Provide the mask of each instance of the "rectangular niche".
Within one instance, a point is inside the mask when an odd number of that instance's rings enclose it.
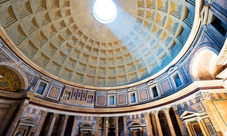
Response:
[[[183,85],[183,83],[178,73],[175,73],[172,78],[173,78],[175,84],[177,88]]]
[[[156,85],[152,87],[151,86],[151,91],[153,98],[155,98],[159,96],[158,91]]]
[[[109,106],[114,106],[115,104],[115,96],[113,95],[109,95],[108,99],[109,97]]]
[[[136,103],[136,94],[137,93],[133,92],[129,94],[130,98],[129,96],[130,100],[130,103],[133,103],[131,104]]]
[[[43,81],[40,81],[38,86],[35,92],[36,94],[43,95],[48,85],[48,83]]]

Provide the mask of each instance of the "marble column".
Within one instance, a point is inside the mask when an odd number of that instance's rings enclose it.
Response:
[[[166,108],[162,110],[165,112],[165,113],[168,125],[172,136],[176,136],[176,134],[173,126],[172,121],[170,117],[169,112],[170,109],[168,108]]]
[[[96,123],[95,136],[99,136],[99,135],[100,121],[101,117],[96,117]]]
[[[177,121],[179,127],[181,132],[182,136],[186,136],[187,135],[183,124],[181,119],[180,118],[180,117],[177,106],[174,106],[172,107]]]
[[[118,129],[119,126],[118,125],[119,117],[115,117],[115,136],[118,136],[119,134],[119,127]]]
[[[189,135],[190,136],[192,136],[192,133],[189,125],[191,124],[189,122],[185,122],[185,124],[187,128]]]
[[[20,108],[15,117],[14,116],[14,120],[12,121],[10,126],[7,132],[6,136],[12,136],[15,130],[16,126],[17,126],[22,115],[24,111],[28,105],[28,101],[26,101],[20,104]]]
[[[54,112],[53,117],[50,125],[47,136],[51,136],[54,126],[56,119],[58,115],[59,114],[55,113]]]
[[[209,133],[204,121],[202,120],[204,119],[201,119],[201,123],[207,135],[209,135]]]
[[[197,120],[203,135],[203,136],[207,136],[206,131],[205,131],[203,126],[201,122],[201,119],[199,119]]]
[[[105,117],[105,136],[108,136],[109,126],[109,117]]]
[[[159,111],[152,111],[154,114],[156,123],[159,136],[163,136],[163,135],[160,122],[159,117],[158,118]]]
[[[32,128],[34,127],[30,126],[29,125],[29,129],[27,133],[27,136],[30,136],[32,131]]]
[[[124,136],[125,136],[129,135],[127,133],[127,116],[123,116],[124,128]]]
[[[144,115],[147,128],[147,136],[153,136],[153,132],[151,123],[150,114],[149,113],[145,113]]]
[[[158,136],[158,132],[155,119],[155,114],[154,116],[153,112],[151,112],[151,117],[152,125],[154,129],[153,128],[154,132],[154,135],[157,136]]]
[[[39,136],[40,132],[41,132],[44,122],[48,112],[46,111],[42,111],[42,114],[38,125],[35,133],[35,136]]]
[[[78,116],[74,116],[73,128],[72,129],[71,136],[75,136],[76,135],[76,131],[77,127]]]
[[[0,131],[0,135],[4,135],[2,134],[10,120],[11,117],[12,119],[12,116],[15,110],[18,105],[19,104],[17,104],[13,103],[15,104],[10,104],[10,107],[7,113],[1,123]]]
[[[65,115],[64,118],[63,126],[62,127],[60,136],[64,136],[65,131],[68,119],[69,115]]]

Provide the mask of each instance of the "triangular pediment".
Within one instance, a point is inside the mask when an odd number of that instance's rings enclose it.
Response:
[[[170,74],[177,70],[179,68],[175,67],[173,67],[169,69],[168,74]]]
[[[111,90],[107,92],[109,93],[107,94],[115,94],[117,92],[113,90]]]
[[[20,119],[20,123],[27,124],[32,124],[30,125],[36,124],[36,121],[31,117],[24,117]]]
[[[138,89],[136,87],[132,87],[127,90],[128,92],[135,91]]]
[[[197,115],[197,113],[189,111],[184,111],[182,115],[179,117],[184,118],[195,116]]]

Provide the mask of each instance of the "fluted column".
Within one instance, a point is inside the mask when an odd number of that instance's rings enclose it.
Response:
[[[74,116],[73,128],[72,129],[71,136],[75,136],[77,127],[78,116]]]
[[[59,114],[55,113],[54,112],[53,117],[50,125],[47,136],[51,136],[54,126],[56,119],[56,118],[58,115]]]
[[[64,118],[63,126],[62,127],[60,136],[64,136],[65,130],[67,123],[69,115],[65,115]]]
[[[0,128],[0,135],[4,135],[2,134],[4,130],[5,130],[7,125],[5,124],[8,124],[10,119],[11,117],[12,119],[12,114],[13,114],[18,104],[14,104],[16,103],[10,105],[10,109],[8,111],[6,115],[2,121],[1,124],[2,124]]]
[[[151,116],[152,126],[154,129],[153,128],[154,132],[154,135],[157,136],[158,136],[158,132],[155,119],[155,114],[154,116],[153,112],[151,112]]]
[[[30,126],[28,132],[27,131],[27,136],[30,136],[32,131],[32,128],[34,127]]]
[[[149,113],[145,113],[144,116],[145,116],[145,120],[147,128],[147,136],[153,136],[152,125],[151,126],[150,114]]]
[[[99,136],[99,135],[100,121],[101,117],[96,117],[96,125],[95,136]]]
[[[119,135],[119,131],[118,124],[119,117],[115,117],[115,136],[118,136]]]
[[[179,127],[181,132],[182,136],[186,136],[187,135],[184,127],[181,119],[180,118],[180,117],[177,106],[174,106],[172,107],[177,121]]]
[[[37,128],[35,134],[35,136],[39,136],[40,133],[44,123],[45,119],[47,115],[47,111],[42,111],[42,114]]]
[[[16,126],[17,126],[20,119],[24,111],[28,105],[28,101],[26,101],[20,104],[20,108],[15,117],[13,121],[12,121],[10,126],[7,132],[6,136],[12,136],[13,132],[14,133]]]
[[[197,120],[199,124],[201,130],[203,134],[203,136],[207,136],[206,132],[205,131],[200,119],[198,120]]]
[[[105,136],[108,136],[108,128],[109,130],[108,126],[109,122],[109,117],[105,117]]]
[[[173,126],[172,121],[170,117],[169,112],[170,109],[168,108],[166,108],[162,110],[165,112],[165,113],[168,125],[172,136],[175,136],[176,134]]]
[[[152,111],[154,114],[155,118],[158,131],[159,136],[163,136],[163,135],[162,131],[161,126],[158,115],[159,111]]]
[[[124,128],[124,136],[125,136],[129,135],[127,133],[127,116],[123,116]]]
[[[207,135],[209,135],[209,133],[206,126],[204,121],[202,120],[204,119],[201,119],[201,123]]]
[[[189,122],[185,122],[185,124],[187,128],[189,135],[190,136],[192,136],[192,133],[189,125],[191,124]]]

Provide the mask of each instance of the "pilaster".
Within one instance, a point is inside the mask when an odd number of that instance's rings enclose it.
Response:
[[[48,112],[46,111],[42,111],[42,114],[37,128],[35,134],[35,136],[39,136],[40,133],[44,123],[46,117]]]
[[[20,104],[20,108],[15,117],[13,121],[12,121],[10,126],[7,132],[6,136],[12,136],[15,130],[15,128],[17,128],[18,123],[24,111],[28,105],[28,101],[25,101]]]
[[[179,111],[178,113],[178,108],[176,105],[171,108],[173,109],[177,122],[181,132],[182,136],[186,136],[187,135],[183,124],[181,119],[180,118]]]
[[[76,134],[77,124],[78,120],[78,116],[74,116],[73,128],[72,129],[71,136],[75,136]]]

